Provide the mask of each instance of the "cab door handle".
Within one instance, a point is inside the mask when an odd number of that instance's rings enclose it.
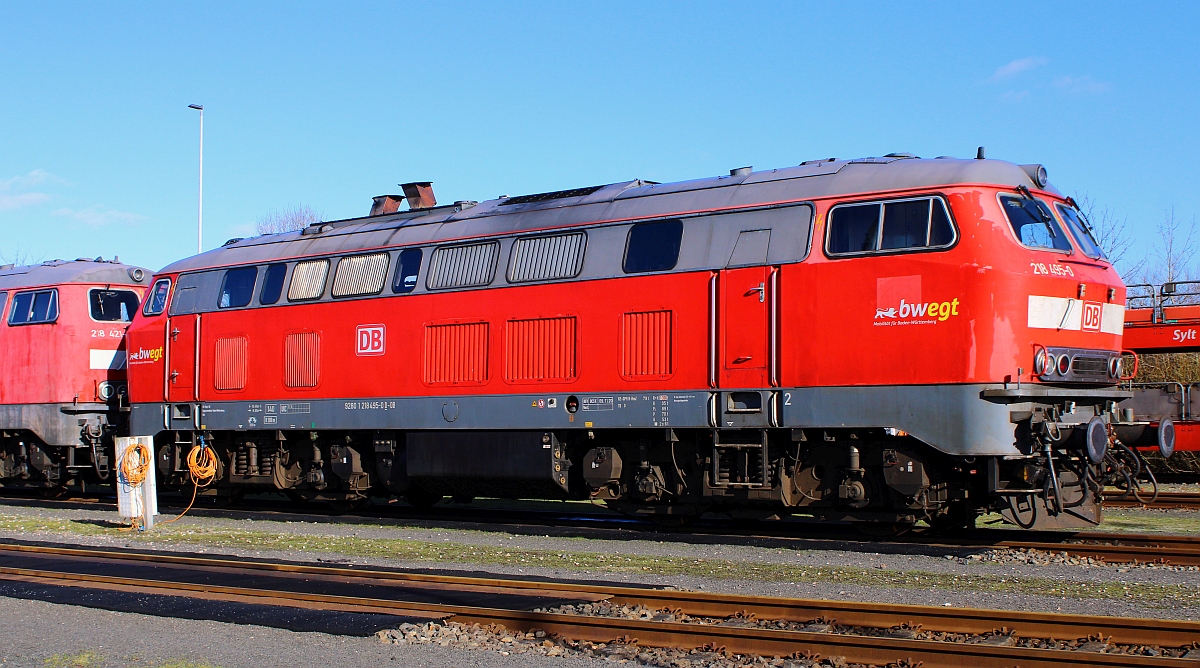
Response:
[[[757,291],[760,303],[765,303],[765,283],[760,282],[760,283],[757,287],[753,287],[745,293],[747,297],[748,296]]]

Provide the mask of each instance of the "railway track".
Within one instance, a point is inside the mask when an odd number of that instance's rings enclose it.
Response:
[[[373,506],[349,516],[313,508],[298,512],[290,505],[256,502],[257,506],[232,508],[193,508],[192,515],[237,519],[346,523],[397,520],[472,529],[542,535],[550,529],[560,534],[600,539],[639,539],[690,541],[735,541],[796,549],[863,550],[887,553],[923,552],[938,555],[995,548],[1035,550],[1101,559],[1110,562],[1162,563],[1179,566],[1200,566],[1200,536],[1092,531],[1082,532],[1032,532],[984,528],[952,534],[928,534],[919,532],[886,539],[864,537],[851,526],[802,521],[760,521],[708,519],[686,527],[666,527],[597,510],[590,513],[439,507],[419,511],[410,507]],[[45,501],[43,500],[0,499],[0,504],[77,508],[106,507],[105,500]]]
[[[1144,666],[1200,666],[1200,622],[1142,619],[746,596],[571,582],[419,573],[375,568],[327,566],[134,551],[73,548],[23,543],[0,545],[0,580],[104,591],[131,591],[146,594],[344,612],[363,612],[408,618],[500,625],[513,632],[540,630],[564,638],[604,643],[624,638],[645,646],[685,648],[723,647],[727,653],[787,656],[799,653],[839,656],[852,663],[922,662],[927,668],[968,665],[979,667]],[[547,604],[597,602],[671,610],[667,618],[641,619],[546,611]],[[1023,646],[1018,643],[1047,638],[1082,640],[1070,650]],[[1169,649],[1176,657],[1102,653],[1097,649],[1142,651],[1149,646]],[[948,642],[943,634],[966,634],[966,641]],[[677,621],[687,616],[701,623]]]
[[[1200,492],[1161,492],[1152,500],[1147,498],[1144,502],[1130,496],[1126,496],[1118,492],[1105,492],[1105,505],[1113,507],[1137,507],[1161,509],[1173,509],[1177,508],[1190,509],[1200,509]]]

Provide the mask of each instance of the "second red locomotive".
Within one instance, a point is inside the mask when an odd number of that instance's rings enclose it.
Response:
[[[793,167],[666,184],[638,181],[485,201],[435,205],[429,184],[406,184],[404,197],[379,197],[370,217],[312,225],[298,232],[240,240],[162,269],[129,333],[133,434],[154,435],[161,479],[184,487],[188,452],[199,446],[215,449],[223,490],[283,490],[299,498],[352,501],[381,489],[426,504],[444,496],[598,498],[628,512],[670,516],[737,508],[899,524],[970,525],[979,513],[995,509],[1023,527],[1079,527],[1099,521],[1099,473],[1118,400],[1124,288],[1073,203],[1048,184],[1043,167],[992,160],[926,159],[897,153],[879,158],[813,161]]]
[[[112,437],[127,434],[129,406],[126,373],[125,330],[137,312],[150,275],[145,269],[112,261],[82,259],[71,261],[54,260],[31,266],[0,266],[0,486],[60,492],[69,487],[85,490],[112,482]]]

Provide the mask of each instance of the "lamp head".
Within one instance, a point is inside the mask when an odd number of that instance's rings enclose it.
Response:
[[[198,110],[203,110],[203,105],[191,104],[187,108]]]

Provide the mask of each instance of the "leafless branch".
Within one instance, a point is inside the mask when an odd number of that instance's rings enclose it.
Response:
[[[1140,276],[1144,271],[1147,259],[1143,257],[1135,261],[1129,259],[1129,253],[1135,240],[1129,226],[1127,218],[1118,216],[1106,206],[1101,206],[1087,193],[1077,194],[1074,199],[1091,224],[1097,242],[1109,260],[1123,277],[1130,279]]]
[[[269,213],[255,221],[257,234],[274,234],[298,230],[311,224],[321,222],[323,216],[307,205],[302,204]]]

